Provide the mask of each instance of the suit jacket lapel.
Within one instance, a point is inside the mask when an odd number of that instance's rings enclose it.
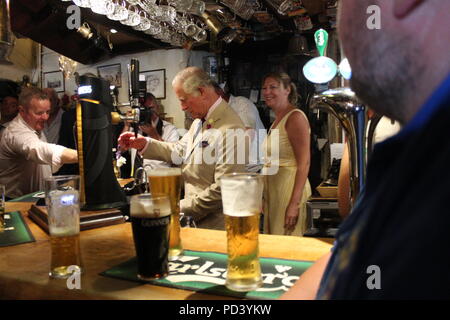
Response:
[[[208,120],[200,127],[201,121],[200,119],[196,119],[192,125],[198,126],[194,130],[192,136],[192,140],[191,138],[192,143],[188,146],[185,161],[187,161],[197,146],[200,145],[200,142],[203,136],[203,132],[207,129],[207,123],[209,123],[209,120],[213,120],[214,123],[220,120],[224,111],[228,107],[227,103],[223,100],[211,114]],[[194,123],[197,122],[197,124]]]
[[[190,156],[195,148],[196,144],[197,146],[202,136],[202,127],[201,120],[197,119],[193,122],[192,126],[194,126],[194,128],[192,132],[192,136],[188,145],[185,160],[186,162]]]

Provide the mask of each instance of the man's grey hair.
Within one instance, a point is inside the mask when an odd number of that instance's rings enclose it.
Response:
[[[19,96],[19,105],[26,109],[28,109],[30,105],[30,103],[32,99],[45,100],[50,100],[48,96],[42,89],[35,87],[23,87]]]
[[[179,72],[175,77],[172,82],[172,86],[180,85],[184,92],[189,95],[198,96],[199,94],[198,88],[203,87],[213,87],[214,81],[210,77],[203,69],[196,67],[188,67]]]

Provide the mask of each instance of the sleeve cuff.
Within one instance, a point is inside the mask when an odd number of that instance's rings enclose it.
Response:
[[[147,137],[146,138],[147,141],[145,145],[141,150],[142,151],[137,152],[139,153],[139,155],[143,156],[143,155],[147,149],[150,143],[151,139]]]
[[[54,145],[54,149],[52,155],[52,166],[51,164],[52,173],[54,173],[58,171],[60,169],[63,164],[61,159],[63,151],[67,148],[64,147],[59,145]]]
[[[63,152],[66,148],[62,146],[58,145],[54,145],[54,149],[52,155],[52,165],[54,166],[58,166],[62,164],[61,161],[62,154]]]

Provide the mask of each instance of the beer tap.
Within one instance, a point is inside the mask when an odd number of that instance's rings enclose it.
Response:
[[[349,88],[338,88],[328,90],[314,95],[310,103],[310,108],[321,110],[330,113],[339,121],[345,132],[348,139],[350,162],[350,205],[353,206],[365,182],[365,177],[367,157],[366,142],[366,129],[368,122],[367,107],[359,101],[354,92]],[[329,82],[336,76],[338,69],[342,77],[348,80],[351,76],[351,69],[348,60],[344,59],[338,67],[333,60],[324,56],[328,43],[328,34],[324,29],[319,29],[314,34],[317,49],[321,57],[311,59],[303,68],[303,73],[309,81],[318,85],[323,85]],[[374,125],[370,134],[373,135]]]
[[[143,105],[145,98],[146,88],[145,77],[140,80],[139,71],[139,61],[136,59],[131,59],[128,69],[129,99],[129,103],[120,106],[118,105],[116,109],[120,110],[120,108],[125,106],[132,109],[125,114],[118,112],[111,112],[112,124],[117,124],[121,122],[128,122],[133,129],[135,136],[137,138],[139,126],[141,125],[150,123],[151,117],[151,109],[144,106]],[[143,165],[143,161],[140,156],[136,154],[137,165],[132,167],[131,175],[136,177],[133,184],[124,189],[129,195],[135,188],[135,186],[142,185],[143,178],[139,178],[139,172]],[[120,156],[122,150],[118,149],[118,155]],[[136,165],[136,162],[132,163]]]
[[[348,138],[350,161],[350,198],[351,206],[353,206],[365,182],[365,175],[367,158],[367,154],[365,145],[366,129],[368,122],[367,107],[359,101],[354,92],[348,88],[338,88],[325,91],[319,94],[315,94],[311,101],[310,107],[313,109],[318,109],[329,113],[338,119],[344,130]]]
[[[129,99],[129,104],[121,105],[131,107],[131,111],[126,114],[122,114],[118,112],[112,112],[112,123],[117,124],[121,122],[129,121],[133,128],[136,135],[138,130],[139,125],[144,124],[149,122],[151,115],[151,110],[142,106],[146,91],[145,80],[140,81],[139,76],[139,61],[133,58],[128,66]]]
[[[131,63],[128,66],[129,90],[130,102],[132,109],[140,110],[140,105],[139,100],[140,96],[139,83],[139,61],[136,59],[131,59]],[[138,126],[137,122],[131,122],[134,130],[136,138],[137,136]]]

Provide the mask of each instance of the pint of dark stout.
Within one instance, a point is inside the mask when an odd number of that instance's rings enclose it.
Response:
[[[166,276],[168,273],[169,232],[171,209],[170,201],[167,195],[159,194],[140,194],[131,197],[130,204],[130,211],[138,268],[138,276],[140,279],[147,280],[157,279]]]
[[[181,168],[159,168],[157,169],[146,169],[146,173],[148,178],[149,188],[151,193],[165,194],[169,196],[171,204],[171,217],[169,239],[169,260],[174,260],[183,253],[183,249],[180,234],[180,205],[179,207],[181,192],[181,185],[182,181],[181,176]]]

